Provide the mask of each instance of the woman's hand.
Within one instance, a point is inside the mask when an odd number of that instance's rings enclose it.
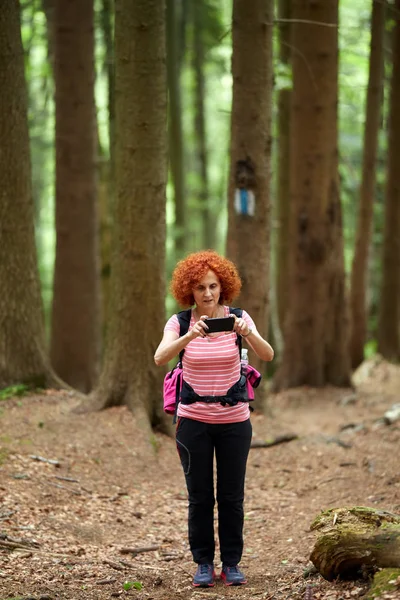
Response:
[[[168,363],[171,359],[175,357],[187,346],[189,342],[198,337],[206,337],[208,328],[206,324],[207,315],[203,315],[194,325],[192,329],[187,332],[184,336],[180,337],[177,332],[169,330],[165,331],[162,339],[154,355],[154,360],[156,365],[163,365]]]
[[[233,314],[229,314],[235,318],[234,331],[238,333],[240,335],[244,337],[246,337],[251,331],[251,329],[243,318],[240,318]]]
[[[186,334],[190,339],[194,339],[198,337],[202,337],[205,338],[207,334],[208,326],[206,325],[207,315],[202,315],[199,319],[194,325],[192,329]]]
[[[255,327],[251,328],[243,318],[239,318],[235,315],[230,315],[235,317],[235,321],[234,330],[245,339],[245,341],[256,354],[260,358],[265,361],[270,361],[274,358],[274,353],[273,349],[270,345],[259,333]]]

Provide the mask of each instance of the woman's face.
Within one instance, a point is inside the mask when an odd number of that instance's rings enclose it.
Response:
[[[221,286],[218,278],[213,271],[209,270],[206,274],[193,289],[193,294],[196,306],[200,312],[207,314],[209,313],[218,306],[221,292]]]

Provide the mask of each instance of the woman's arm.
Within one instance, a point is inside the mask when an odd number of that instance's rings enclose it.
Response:
[[[195,324],[192,329],[187,332],[184,336],[180,337],[175,331],[169,330],[165,331],[162,339],[155,353],[154,357],[155,365],[160,366],[166,364],[173,358],[179,354],[188,344],[191,341],[199,336],[205,337],[207,327],[204,321],[207,316],[202,316]]]
[[[270,344],[260,335],[255,326],[251,328],[244,318],[239,318],[235,315],[231,315],[235,317],[235,324],[234,329],[244,339],[260,359],[271,362],[274,357],[274,351]]]
[[[252,349],[257,355],[260,359],[267,361],[272,361],[274,357],[274,351],[270,344],[260,335],[256,328],[252,328],[250,332],[246,335],[242,336],[246,342]]]

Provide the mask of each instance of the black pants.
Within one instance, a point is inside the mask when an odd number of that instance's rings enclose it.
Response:
[[[221,560],[225,565],[234,566],[240,562],[243,549],[243,507],[246,464],[252,435],[252,428],[250,419],[243,422],[224,424],[209,424],[186,418],[179,418],[176,433],[177,446],[185,476],[189,497],[189,542],[194,561],[199,564],[213,562],[215,550],[214,531],[214,487],[213,468],[214,450],[216,455],[217,475],[218,530],[220,544]]]

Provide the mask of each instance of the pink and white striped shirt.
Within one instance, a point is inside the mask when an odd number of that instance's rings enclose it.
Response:
[[[205,338],[197,337],[186,346],[182,362],[183,368],[183,379],[201,396],[224,396],[229,388],[237,382],[240,376],[240,361],[235,332],[211,334]],[[249,406],[247,402],[240,402],[235,406],[223,406],[219,403],[207,403],[198,402],[187,405],[179,403],[177,416],[185,417],[209,423],[225,423],[246,421],[249,417]],[[179,335],[179,322],[177,316],[173,315],[166,323],[164,331],[174,331]],[[243,310],[243,318],[250,327],[255,328],[253,319]],[[192,312],[189,330],[194,326],[195,320]],[[229,307],[224,305],[224,315],[229,316]]]

